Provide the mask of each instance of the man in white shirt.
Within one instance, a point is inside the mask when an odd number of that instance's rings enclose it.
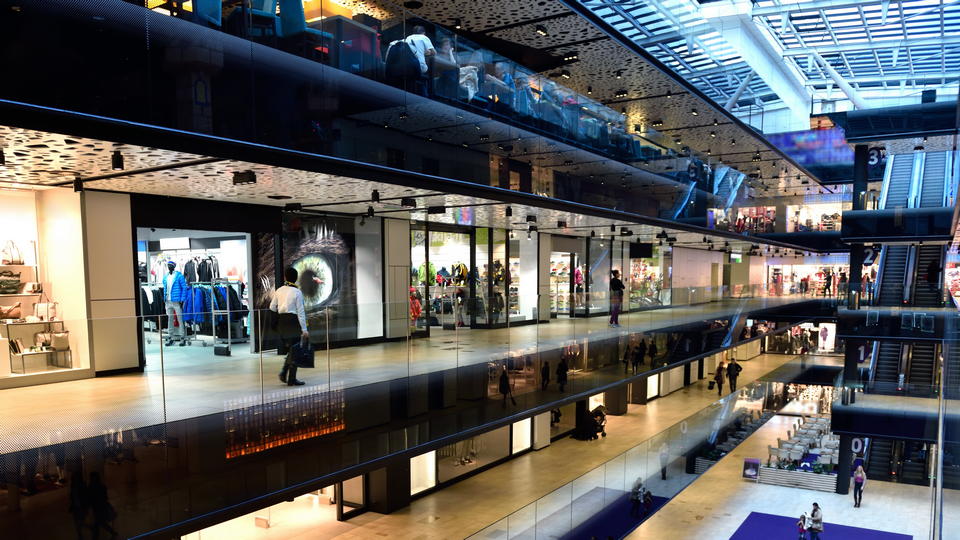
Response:
[[[281,338],[287,346],[288,351],[285,362],[279,376],[280,380],[290,386],[306,384],[296,378],[297,367],[290,352],[294,344],[301,340],[309,339],[303,294],[296,284],[298,277],[298,272],[293,268],[287,268],[284,273],[285,284],[276,290],[270,305],[270,310],[279,313],[277,327]]]
[[[426,58],[430,56],[434,56],[436,52],[433,44],[429,37],[425,35],[425,28],[420,25],[413,26],[413,33],[405,39],[413,51],[420,65],[421,79],[417,84],[423,88],[418,88],[418,92],[422,95],[426,95],[426,81],[429,69]]]

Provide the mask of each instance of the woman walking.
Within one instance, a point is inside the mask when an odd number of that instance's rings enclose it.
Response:
[[[503,397],[503,408],[506,408],[507,404],[507,397],[509,397],[513,405],[517,404],[512,394],[512,390],[508,373],[507,366],[503,366],[499,380],[499,390]]]
[[[714,381],[717,387],[718,395],[723,396],[722,389],[723,385],[726,371],[725,364],[722,360],[718,366],[717,366],[714,377]]]
[[[862,500],[862,493],[867,480],[865,472],[862,465],[858,465],[853,477],[853,492],[855,504],[855,507],[860,507]]]

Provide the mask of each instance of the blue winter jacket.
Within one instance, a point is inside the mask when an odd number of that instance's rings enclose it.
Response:
[[[173,302],[184,302],[189,291],[185,278],[181,272],[175,271],[173,274],[173,281],[170,292],[169,300]],[[167,275],[164,275],[162,279],[164,290],[163,292],[165,301],[167,298]]]

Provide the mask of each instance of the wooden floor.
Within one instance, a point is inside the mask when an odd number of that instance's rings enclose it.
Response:
[[[215,356],[211,347],[165,347],[161,360],[158,340],[147,346],[146,372],[0,390],[0,453],[103,434],[112,430],[145,426],[236,408],[237,401],[254,402],[284,399],[288,387],[281,385],[276,376],[284,360],[273,352],[244,353],[248,345],[234,345],[232,357]],[[763,308],[804,300],[799,297],[775,297],[715,302],[701,305],[671,308],[621,315],[621,328],[610,328],[605,317],[552,320],[549,324],[528,325],[494,330],[437,330],[428,338],[335,349],[317,354],[318,369],[301,370],[301,377],[312,386],[342,385],[348,387],[489,361],[512,352],[523,354],[558,347],[573,342],[649,331],[674,325],[717,318],[740,311]]]

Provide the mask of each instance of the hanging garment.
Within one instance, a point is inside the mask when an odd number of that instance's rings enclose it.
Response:
[[[192,284],[198,281],[197,266],[195,259],[190,259],[184,264],[183,269],[183,273],[188,284]]]

